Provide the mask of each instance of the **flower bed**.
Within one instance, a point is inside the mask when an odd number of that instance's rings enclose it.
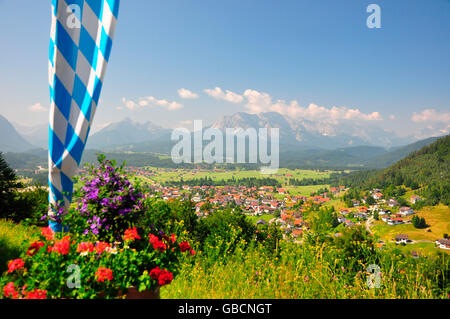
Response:
[[[180,259],[196,254],[182,234],[173,233],[169,235],[157,230],[153,225],[139,225],[139,216],[143,213],[142,194],[138,187],[131,186],[122,167],[117,168],[114,163],[100,157],[100,166],[90,170],[88,175],[82,178],[84,185],[76,195],[80,200],[74,203],[68,212],[62,212],[59,206],[57,213],[50,216],[53,220],[57,218],[71,229],[67,232],[54,232],[49,228],[43,228],[39,240],[30,243],[28,251],[19,258],[8,263],[8,269],[0,284],[3,298],[23,299],[58,298],[126,298],[127,294],[137,297],[136,293],[145,291],[153,293],[162,286],[170,284],[179,270]]]

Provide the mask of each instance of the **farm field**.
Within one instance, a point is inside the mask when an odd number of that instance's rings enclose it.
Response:
[[[260,216],[247,216],[247,217],[252,223],[256,224],[257,221],[261,219],[265,220],[267,222],[272,219],[276,217],[275,216],[270,214],[264,214]]]
[[[395,235],[400,234],[406,234],[410,239],[415,240],[434,241],[437,239],[442,238],[444,233],[450,233],[450,208],[447,206],[441,204],[433,207],[424,207],[416,213],[420,217],[424,217],[427,223],[430,227],[425,229],[429,229],[432,231],[427,233],[424,229],[417,229],[411,224],[404,224],[392,226],[388,225],[381,221],[377,221],[372,228],[373,231],[380,236],[382,240],[388,241],[394,239]],[[411,217],[407,218],[411,220]]]
[[[418,243],[409,244],[402,246],[404,245],[397,245],[396,247],[402,251],[405,255],[410,255],[412,251],[418,252],[417,253],[421,256],[434,256],[438,254],[438,252],[444,252],[448,253],[448,251],[437,248],[435,244],[430,242],[416,242]]]
[[[151,167],[145,167],[154,173],[154,175],[148,177],[152,180],[159,183],[171,181],[177,181],[181,179],[185,180],[205,178],[206,177],[210,177],[214,180],[248,178],[273,178],[278,180],[281,184],[285,185],[290,178],[300,179],[311,178],[315,179],[320,178],[328,178],[333,171],[303,170],[297,169],[293,170],[289,169],[279,169],[277,174],[262,175],[259,170],[212,170],[200,169],[196,170],[184,169],[171,169]]]

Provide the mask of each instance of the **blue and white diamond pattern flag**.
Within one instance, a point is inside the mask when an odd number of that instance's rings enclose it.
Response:
[[[73,188],[72,178],[78,169],[94,116],[99,100],[106,69],[111,51],[113,37],[118,15],[119,0],[52,0],[52,18],[49,53],[49,81],[51,102],[49,124],[49,202],[54,205],[62,203],[66,208],[70,205]],[[55,231],[62,226],[54,222],[49,224]]]

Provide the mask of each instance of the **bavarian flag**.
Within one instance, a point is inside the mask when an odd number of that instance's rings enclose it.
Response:
[[[49,52],[49,78],[50,96],[49,137],[49,203],[67,208],[71,201],[73,186],[72,178],[78,169],[98,103],[111,51],[114,32],[118,18],[119,0],[52,0],[52,17]],[[56,231],[62,226],[57,223],[49,223]]]

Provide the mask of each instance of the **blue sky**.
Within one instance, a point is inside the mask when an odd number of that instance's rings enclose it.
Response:
[[[347,1],[233,0],[214,1],[198,0],[122,0],[112,53],[93,130],[126,117],[142,122],[151,121],[163,126],[177,127],[199,118],[209,124],[220,116],[239,112],[277,111],[289,116],[304,117],[313,120],[337,120],[346,118],[391,129],[403,135],[428,127],[429,131],[448,130],[450,123],[450,0]],[[48,46],[50,26],[50,0],[0,0],[0,113],[13,122],[25,124],[40,124],[48,121]],[[372,2],[381,7],[381,29],[370,29],[366,27],[367,7]],[[183,88],[187,90],[184,95],[178,92]]]

